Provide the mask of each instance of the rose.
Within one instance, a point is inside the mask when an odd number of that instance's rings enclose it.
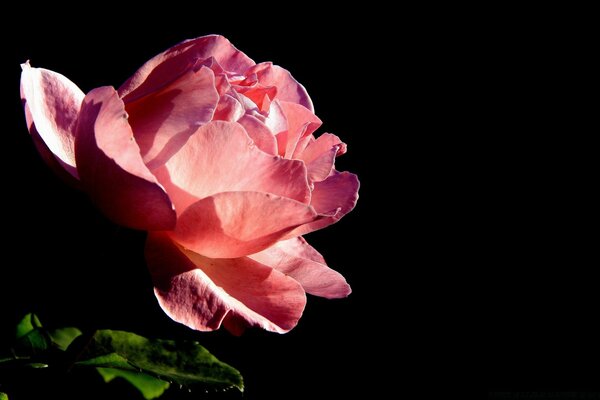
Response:
[[[211,35],[180,43],[150,60],[117,90],[110,87],[95,88],[85,96],[77,86],[59,73],[22,64],[21,92],[28,128],[41,155],[56,172],[89,194],[94,203],[114,222],[148,232],[146,256],[160,306],[172,319],[197,330],[208,331],[224,326],[236,335],[251,325],[277,332],[287,332],[297,324],[306,303],[306,293],[329,298],[347,297],[351,289],[341,275],[328,267],[322,257],[301,236],[334,223],[353,208],[357,200],[359,183],[355,174],[335,171],[334,160],[347,149],[336,135],[325,133],[316,138],[313,134],[320,124],[305,88],[284,69],[269,63],[256,64],[222,37]]]

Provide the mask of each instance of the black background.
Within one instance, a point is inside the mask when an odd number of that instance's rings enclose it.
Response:
[[[0,334],[5,344],[22,313],[35,310],[47,324],[131,330],[147,336],[195,339],[243,373],[246,384],[245,399],[344,398],[359,393],[368,398],[450,398],[432,391],[489,392],[599,391],[598,265],[594,195],[597,178],[594,149],[581,134],[591,136],[589,127],[577,125],[590,106],[575,102],[590,84],[584,79],[586,27],[562,9],[537,8],[426,6],[421,9],[386,9],[375,3],[328,13],[318,6],[302,4],[291,10],[263,5],[225,8],[163,4],[159,10],[97,7],[71,18],[54,8],[14,14],[18,29],[2,24],[2,191],[3,229],[0,269]],[[27,133],[18,97],[19,63],[26,61],[64,74],[86,91],[101,85],[118,86],[147,59],[181,40],[211,33],[222,33],[255,61],[272,61],[290,70],[307,88],[325,130],[337,134],[348,144],[349,152],[337,161],[338,168],[358,173],[362,185],[357,208],[337,224],[307,238],[349,282],[354,290],[348,299],[332,301],[311,297],[299,326],[285,336],[253,330],[235,338],[224,331],[199,334],[173,322],[157,306],[143,258],[144,234],[116,227],[99,214],[86,197],[63,184],[40,160]],[[99,380],[77,375],[48,390],[78,398],[132,398],[125,386],[98,384]],[[37,389],[46,394],[49,383],[40,377]],[[171,397],[195,398],[171,389]],[[241,398],[231,393],[213,398]]]
[[[407,342],[401,332],[408,329],[407,314],[414,305],[400,300],[411,283],[402,279],[402,252],[407,243],[396,220],[407,178],[391,172],[387,162],[402,152],[394,148],[401,131],[390,119],[401,119],[399,98],[394,93],[406,85],[398,75],[397,61],[386,60],[387,51],[400,51],[381,30],[360,28],[370,14],[360,13],[319,17],[317,10],[299,10],[292,19],[284,10],[264,16],[260,9],[212,11],[202,7],[195,9],[158,10],[147,16],[123,8],[85,12],[76,17],[60,16],[56,9],[35,9],[35,17],[22,10],[22,25],[16,30],[3,26],[2,91],[3,138],[2,179],[3,236],[0,269],[0,336],[7,345],[15,324],[25,312],[35,311],[47,326],[77,326],[85,330],[104,328],[128,330],[150,337],[197,339],[219,358],[242,371],[246,384],[245,399],[319,398],[330,395],[342,397],[365,391],[376,397],[399,386],[401,355],[416,344]],[[271,61],[288,69],[306,87],[324,124],[319,132],[334,132],[348,144],[349,152],[338,160],[338,169],[357,173],[362,183],[357,209],[331,228],[306,237],[325,257],[330,266],[343,273],[354,290],[348,299],[330,301],[311,296],[299,326],[285,336],[251,329],[239,338],[224,332],[196,333],[170,320],[157,305],[143,257],[144,233],[115,227],[94,208],[87,197],[64,184],[42,163],[27,133],[18,94],[19,64],[30,58],[32,66],[51,69],[65,75],[86,92],[100,85],[120,86],[144,61],[182,40],[212,33],[220,33],[257,62]],[[23,380],[0,381],[1,386],[18,400],[53,393],[63,398],[136,398],[126,385],[99,383],[101,378],[74,373],[61,380],[52,380],[41,370]],[[199,394],[171,389],[170,398],[198,398]],[[209,394],[210,398],[242,398],[237,393]],[[389,193],[390,184],[400,192]]]

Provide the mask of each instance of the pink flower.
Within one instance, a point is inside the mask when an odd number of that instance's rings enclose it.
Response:
[[[256,64],[223,37],[213,35],[185,41],[147,61],[121,88],[99,87],[85,95],[74,83],[58,73],[22,64],[21,92],[29,131],[41,155],[56,172],[89,194],[93,201],[113,222],[148,232],[146,256],[160,306],[174,320],[201,331],[217,330],[221,325],[237,335],[250,325],[276,332],[287,332],[296,325],[305,307],[307,293],[328,298],[343,298],[352,291],[342,276],[327,266],[322,256],[303,239],[302,235],[331,225],[355,207],[360,182],[354,174],[335,171],[334,160],[347,149],[337,136],[327,133],[316,137],[312,134],[321,125],[306,90],[285,69],[268,63]]]

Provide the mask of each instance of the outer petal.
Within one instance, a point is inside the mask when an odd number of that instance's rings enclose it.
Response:
[[[324,133],[316,139],[312,138],[304,149],[299,153],[294,154],[294,158],[297,158],[309,163],[326,153],[333,147],[339,148],[335,156],[339,156],[345,154],[347,150],[347,146],[337,136],[330,133]]]
[[[191,134],[195,132],[197,128],[209,122],[212,118],[218,102],[219,98],[215,85],[213,72],[204,66],[197,71],[190,70],[165,87],[147,96],[126,104],[126,110],[129,115],[129,121],[141,151],[144,161],[149,168],[153,169],[163,164],[184,145]]]
[[[297,82],[288,71],[270,62],[263,62],[252,67],[246,72],[246,76],[254,73],[257,75],[259,83],[265,86],[273,86],[277,88],[277,97],[281,100],[291,102],[302,105],[312,112],[314,112],[313,104],[304,86]]]
[[[22,69],[21,80],[21,97],[24,103],[27,122],[30,133],[35,129],[48,148],[61,164],[73,177],[77,178],[74,150],[74,130],[77,117],[85,94],[72,82],[62,75],[49,70],[31,67],[28,62],[21,65]]]
[[[320,182],[327,178],[330,174],[334,166],[335,157],[346,152],[346,146],[337,136],[327,133],[322,135],[317,139],[310,142],[304,151],[301,152],[298,158],[302,160],[306,163],[308,172],[309,179],[313,182]]]
[[[123,103],[119,98],[117,92],[111,87],[102,87],[93,90],[85,97],[78,121],[75,148],[77,164],[81,180],[86,190],[104,213],[117,223],[136,229],[151,230],[173,229],[177,218],[169,197],[144,164],[127,119]]]
[[[304,225],[294,230],[285,236],[288,238],[299,236],[313,231],[318,230],[335,223],[354,208],[358,199],[359,181],[357,175],[347,172],[340,173],[336,172],[322,182],[315,182],[312,197],[311,204],[315,209],[323,218]]]
[[[287,119],[288,127],[286,132],[278,135],[278,142],[280,154],[283,150],[286,158],[292,158],[299,140],[313,133],[322,123],[320,119],[310,111],[303,106],[291,102],[281,101],[280,103]]]
[[[26,121],[28,121],[29,131],[33,142],[41,157],[60,179],[74,188],[81,189],[81,185],[76,168],[68,165],[64,163],[52,153],[38,132],[35,125],[32,121],[30,110],[26,104],[25,107]]]
[[[310,189],[308,185],[304,163],[298,160],[288,160],[266,154],[255,146],[242,126],[236,122],[214,121],[198,129],[181,150],[166,163],[171,182],[161,181],[170,193],[173,185],[200,199],[220,192],[237,191],[251,191],[271,193],[308,204],[310,200]],[[176,204],[177,208],[183,211],[188,204]]]
[[[314,295],[329,298],[340,298],[348,296],[351,292],[350,287],[342,275],[328,267],[320,254],[302,238],[300,237],[279,242],[259,253],[248,256],[252,259],[269,266],[293,278],[300,283],[306,292]]]
[[[302,288],[297,282],[281,273],[248,258],[224,259],[211,259],[192,252],[181,249],[163,234],[157,233],[150,233],[147,241],[146,256],[155,286],[155,293],[161,307],[172,319],[196,330],[207,331],[218,329],[222,323],[235,334],[239,334],[247,326],[257,326],[267,330],[281,333],[286,332],[293,328],[302,314],[306,301],[306,297]]]
[[[255,64],[252,60],[233,46],[226,38],[215,34],[185,41],[156,56],[147,62],[128,80],[119,88],[119,95],[127,102],[134,100],[152,93],[165,86],[189,70],[200,66],[212,56],[220,66],[227,71],[241,73]]]
[[[295,228],[302,225],[315,221],[319,218],[312,208],[299,202],[270,194],[254,192],[224,192],[205,198],[193,204],[178,218],[175,230],[171,235],[175,240],[186,248],[209,257],[218,258],[230,258],[239,257],[258,252],[272,245]]]

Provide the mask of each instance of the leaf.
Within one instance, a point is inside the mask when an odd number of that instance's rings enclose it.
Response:
[[[134,368],[130,362],[124,357],[116,353],[111,353],[106,355],[96,357],[91,360],[78,362],[77,365],[82,365],[95,367],[100,366],[116,368],[123,370],[140,370]]]
[[[14,354],[23,357],[28,357],[42,353],[51,347],[52,341],[49,335],[44,329],[37,328],[22,336],[17,340],[13,348]]]
[[[156,398],[162,395],[167,388],[171,385],[167,382],[143,373],[110,368],[97,368],[98,371],[106,383],[110,382],[115,378],[120,377],[126,380],[139,390],[143,394],[144,398],[148,400]]]
[[[76,338],[83,333],[77,328],[73,327],[67,327],[65,328],[61,328],[50,331],[49,335],[53,343],[61,350],[65,351],[72,342]]]
[[[33,363],[28,363],[24,365],[25,367],[39,369],[44,368],[48,368],[49,366],[49,365],[45,363],[31,362]]]
[[[6,393],[0,392],[0,400],[7,400],[9,399]]]
[[[239,372],[232,367],[220,361],[196,342],[149,339],[129,332],[108,330],[98,330],[85,344],[85,348],[81,349],[82,340],[74,342],[68,351],[75,351],[79,353],[79,361],[74,365],[113,368],[127,371],[142,372],[166,381],[177,383],[181,385],[193,385],[197,384],[220,389],[235,387],[243,392],[243,380]]]
[[[41,328],[42,327],[41,323],[38,318],[34,313],[27,313],[17,325],[16,330],[16,338],[18,339],[23,336],[24,336],[32,331],[37,328]]]

